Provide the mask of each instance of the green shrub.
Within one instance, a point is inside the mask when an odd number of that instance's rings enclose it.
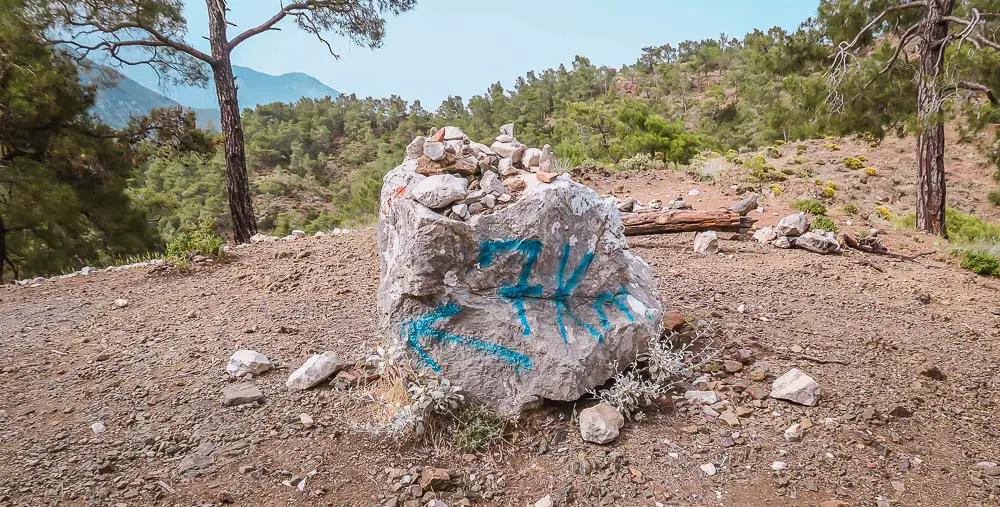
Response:
[[[988,201],[994,206],[1000,207],[1000,189],[996,190],[988,192]]]
[[[207,228],[199,228],[185,231],[177,234],[167,247],[167,257],[171,259],[180,260],[185,260],[195,255],[219,256],[223,253],[222,248],[225,243],[223,239]]]
[[[773,196],[778,196],[782,195],[784,191],[781,185],[777,183],[771,183],[770,185],[770,189]]]
[[[835,187],[829,186],[825,186],[821,191],[821,196],[828,199],[832,199],[835,195],[836,190]]]
[[[879,206],[875,209],[876,215],[885,220],[889,220],[894,216],[891,212],[887,207],[883,206]],[[914,218],[914,225],[915,223],[915,216]]]
[[[979,241],[1000,241],[1000,224],[989,222],[978,216],[962,212],[953,208],[947,208],[945,220],[948,237],[952,242],[963,243],[973,243]],[[916,227],[916,215],[912,213],[901,218],[900,222],[904,225],[910,227]]]
[[[766,156],[769,158],[781,158],[781,153],[778,146],[772,145],[767,147],[766,152]]]
[[[853,170],[862,169],[865,165],[863,157],[847,157],[843,159],[844,165],[848,168]]]
[[[833,232],[839,232],[839,229],[833,221],[829,217],[821,215],[814,218],[812,222],[812,229],[820,229]]]
[[[806,144],[801,144],[801,143],[796,145],[796,152],[799,156],[800,155],[807,151],[808,148]]]
[[[854,203],[845,204],[841,209],[842,212],[852,215],[857,215],[860,211],[859,207]]]
[[[621,160],[618,164],[619,170],[632,171],[655,170],[662,170],[667,169],[667,164],[661,160],[656,159],[645,153],[639,153],[627,159]]]
[[[841,147],[837,144],[831,142],[827,142],[823,144],[825,148],[832,151],[839,151]]]
[[[726,162],[737,164],[737,165],[742,164],[742,160],[740,158],[739,152],[735,150],[729,149],[725,155]]]
[[[459,408],[453,415],[455,425],[453,431],[455,445],[461,449],[474,452],[479,452],[485,450],[491,445],[502,440],[505,425],[502,419],[488,409],[480,405],[468,404]]]
[[[989,276],[995,276],[1000,277],[1000,258],[986,252],[970,251],[965,251],[961,266],[980,275]]]
[[[793,207],[801,211],[811,213],[815,215],[824,215],[827,210],[826,206],[822,201],[812,198],[806,198],[802,199],[798,199],[793,202]]]

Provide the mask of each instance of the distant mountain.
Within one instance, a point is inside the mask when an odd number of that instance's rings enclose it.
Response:
[[[143,115],[155,108],[178,106],[178,103],[141,85],[137,82],[113,71],[109,71],[103,76],[84,77],[84,81],[90,84],[98,81],[100,87],[97,93],[94,106],[90,110],[103,121],[114,128],[121,128],[127,125],[131,117],[135,115]],[[108,86],[117,79],[117,83],[113,86]]]
[[[246,67],[234,66],[239,99],[241,107],[253,107],[274,102],[293,102],[303,97],[320,98],[327,96],[336,98],[340,92],[327,86],[315,78],[303,73],[288,73],[277,76],[263,73]],[[163,91],[166,96],[188,107],[196,108],[217,109],[217,98],[214,83],[210,81],[207,87],[172,87]]]
[[[181,105],[196,111],[199,127],[217,130],[219,125],[219,115],[214,84],[210,83],[206,88],[191,86],[176,86],[156,92],[128,77],[109,70],[107,76],[83,77],[88,82],[99,80],[106,83],[118,77],[117,84],[99,89],[92,112],[113,127],[120,128],[127,124],[131,116],[145,115],[154,108]],[[240,106],[244,108],[275,102],[294,102],[304,97],[321,98],[328,96],[336,98],[340,92],[327,86],[315,78],[303,73],[289,73],[276,76],[263,73],[246,67],[234,66]]]

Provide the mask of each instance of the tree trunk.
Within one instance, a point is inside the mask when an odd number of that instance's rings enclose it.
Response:
[[[257,231],[256,219],[254,214],[248,179],[243,128],[237,94],[237,89],[233,72],[226,30],[226,0],[206,0],[209,17],[209,29],[212,55],[215,60],[212,66],[220,112],[225,154],[229,205],[233,224],[234,238],[237,243],[247,243]]]
[[[948,22],[941,18],[951,14],[956,0],[930,0],[921,24],[922,41],[920,51],[920,68],[918,79],[917,99],[919,128],[918,133],[918,148],[916,225],[919,230],[946,237],[945,216],[946,196],[944,154],[944,127],[941,113],[942,101],[942,91],[939,79],[943,70],[946,46],[944,42],[948,34]]]

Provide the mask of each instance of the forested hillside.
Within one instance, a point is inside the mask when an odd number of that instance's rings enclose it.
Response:
[[[244,128],[256,213],[261,230],[280,234],[299,228],[309,231],[368,222],[375,214],[382,175],[399,161],[409,140],[446,124],[459,126],[475,140],[490,141],[501,123],[515,122],[518,139],[529,145],[552,144],[562,170],[582,165],[627,169],[683,169],[694,161],[730,153],[730,159],[746,159],[758,185],[771,180],[766,149],[773,144],[829,136],[859,136],[874,147],[883,137],[912,134],[916,119],[913,48],[905,44],[899,56],[894,49],[906,35],[891,27],[863,40],[866,49],[843,69],[835,67],[838,41],[853,39],[873,13],[868,4],[842,0],[824,0],[815,16],[793,32],[777,28],[757,30],[740,38],[722,34],[718,38],[636,49],[637,60],[617,68],[593,65],[584,55],[559,68],[526,72],[508,90],[498,82],[472,98],[450,97],[435,109],[395,96],[381,99],[351,95],[264,105],[244,110]],[[108,136],[79,138],[78,130],[109,131],[86,115],[94,91],[83,85],[72,91],[72,107],[50,103],[51,97],[18,95],[18,91],[43,82],[22,73],[25,66],[75,65],[72,60],[48,49],[32,46],[28,34],[19,40],[15,19],[5,17],[0,35],[8,59],[4,103],[16,108],[3,118],[47,126],[45,119],[31,117],[49,111],[66,119],[54,136],[73,136],[62,153],[49,144],[44,160],[30,161],[9,157],[16,164],[40,163],[50,170],[66,163],[69,173],[51,176],[71,187],[33,186],[43,199],[24,189],[0,196],[0,211],[6,225],[7,275],[15,264],[21,277],[109,261],[113,256],[161,251],[180,231],[208,228],[224,236],[230,228],[223,159],[217,135],[195,130],[184,114],[158,112],[154,117],[174,119],[169,130],[141,120]],[[38,226],[60,215],[68,203],[93,196],[73,186],[75,171],[109,171],[110,164],[94,168],[95,158],[79,152],[95,141],[128,158],[114,164],[122,190],[101,186],[123,204],[115,219],[148,224],[131,240],[86,217],[95,213],[85,201],[73,224]],[[997,160],[996,108],[980,94],[955,86],[942,111],[966,147]],[[949,73],[967,75],[995,90],[1000,88],[1000,52],[984,50],[970,43],[949,48]],[[9,153],[18,153],[20,140],[7,130],[0,142]],[[981,1],[962,4],[988,13],[996,2]],[[1000,192],[993,190],[990,198],[1000,206]],[[22,179],[11,188],[28,188]]]

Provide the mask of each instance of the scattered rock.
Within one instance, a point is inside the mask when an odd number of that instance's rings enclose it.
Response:
[[[291,231],[291,235],[295,237],[297,239],[302,239],[306,237],[306,235],[305,231],[296,229]]]
[[[718,236],[715,231],[703,231],[696,234],[694,242],[694,252],[705,255],[715,254],[719,253]]]
[[[774,229],[779,236],[794,237],[804,234],[809,230],[809,221],[804,213],[799,213],[793,215],[787,216],[782,219]]]
[[[314,420],[310,415],[306,413],[302,413],[299,417],[300,422],[304,428],[311,428],[314,424]]]
[[[224,387],[222,394],[222,404],[227,407],[241,405],[260,401],[263,397],[263,393],[254,385],[250,383],[240,383]]]
[[[585,441],[602,445],[610,443],[618,438],[620,429],[624,424],[624,418],[617,409],[605,402],[583,410],[579,415],[579,420],[581,436]]]
[[[761,243],[770,243],[779,237],[773,226],[766,226],[756,231],[753,236],[753,239]]]
[[[553,507],[554,503],[550,495],[546,495],[534,503],[532,507]]]
[[[770,466],[770,468],[774,471],[781,471],[787,469],[787,465],[788,466],[786,462],[778,461],[774,461]]]
[[[425,467],[421,473],[419,483],[424,490],[445,491],[450,485],[451,477],[448,471],[444,469],[431,467]]]
[[[797,442],[802,440],[803,434],[803,429],[800,423],[795,423],[789,427],[785,430],[783,436],[786,441],[793,442]]]
[[[732,427],[736,427],[741,425],[738,415],[735,412],[727,410],[720,415],[719,419],[725,422]]]
[[[718,402],[718,397],[716,391],[701,391],[689,390],[684,393],[684,398],[690,402],[703,404],[712,405]]]
[[[717,474],[717,469],[714,463],[708,463],[698,466],[705,474],[709,476],[713,476]]]
[[[808,406],[814,406],[819,402],[820,394],[820,386],[814,379],[797,368],[793,368],[773,382],[770,395],[772,398],[785,400]]]
[[[739,361],[731,360],[726,360],[723,364],[724,370],[729,373],[737,373],[742,371],[744,367],[743,363]]]
[[[676,332],[681,330],[687,323],[687,319],[684,314],[676,310],[670,310],[664,316],[664,322],[663,329],[668,332]]]
[[[119,298],[114,300],[113,305],[114,309],[119,309],[127,307],[129,304],[129,299]]]
[[[795,247],[822,254],[839,254],[842,250],[836,233],[829,231],[816,230],[807,232],[796,238],[794,245]]]
[[[100,435],[106,432],[106,427],[103,422],[97,421],[99,422],[92,423],[90,427],[94,434]]]
[[[771,242],[772,245],[778,248],[786,249],[790,249],[794,247],[795,243],[795,238],[790,237],[786,236],[779,236]]]
[[[446,141],[456,140],[463,141],[468,139],[468,137],[460,128],[453,126],[444,126],[443,140]]]
[[[339,370],[345,365],[333,351],[327,351],[321,354],[315,354],[311,356],[296,370],[291,374],[286,382],[286,386],[292,390],[305,390],[315,386],[327,379]]]
[[[232,376],[239,377],[247,374],[258,375],[273,368],[273,365],[266,356],[256,351],[245,349],[241,349],[232,354],[226,367],[226,371]]]

